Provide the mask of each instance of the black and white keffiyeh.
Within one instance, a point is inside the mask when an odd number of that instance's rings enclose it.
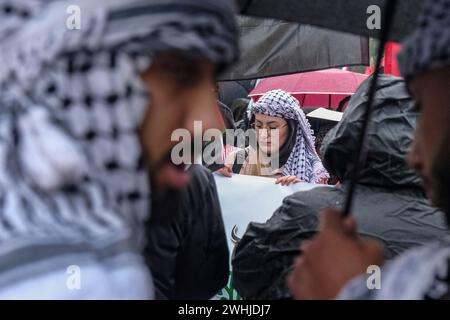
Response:
[[[450,66],[450,0],[425,0],[422,7],[418,22],[418,27],[402,44],[402,50],[398,56],[400,69],[403,76],[407,79],[414,75]]]
[[[231,1],[181,0],[82,0],[60,1],[30,0],[0,0],[0,270],[0,287],[16,280],[4,276],[6,271],[30,263],[76,252],[89,252],[97,257],[112,256],[125,251],[138,252],[142,244],[142,223],[149,215],[149,181],[143,162],[138,130],[150,101],[150,94],[139,76],[150,66],[153,54],[166,51],[177,51],[211,60],[223,68],[237,59],[237,33]],[[81,29],[67,29],[67,7],[77,5],[81,14]]]
[[[297,124],[297,134],[295,144],[287,161],[283,167],[282,174],[287,175],[296,176],[306,182],[313,183],[318,183],[329,176],[320,159],[315,149],[313,132],[307,119],[299,104],[298,100],[283,90],[278,89],[270,91],[265,94],[255,103],[251,107],[250,114],[262,114],[275,117],[294,120]]]
[[[337,298],[343,300],[421,300],[428,299],[433,300],[450,299],[450,245],[450,239],[447,237],[438,242],[433,243],[410,250],[385,264],[381,270],[380,275],[380,287],[371,289],[368,288],[368,278],[371,273],[359,276],[353,279],[342,289]]]

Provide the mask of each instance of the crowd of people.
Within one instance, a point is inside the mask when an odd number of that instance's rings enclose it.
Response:
[[[384,246],[383,255],[386,260],[390,260],[407,249],[449,236],[443,212],[431,206],[425,197],[424,190],[419,177],[406,165],[405,158],[412,142],[418,116],[417,112],[413,110],[413,102],[402,79],[388,75],[381,75],[378,83],[372,120],[376,125],[371,128],[366,164],[360,175],[353,205],[354,217],[358,223],[358,234],[367,239],[374,239]],[[360,87],[352,98],[341,120],[326,136],[322,146],[322,151],[325,167],[339,178],[340,184],[334,188],[320,187],[307,191],[298,192],[285,198],[282,204],[266,223],[251,223],[237,247],[233,263],[234,286],[245,299],[290,299],[292,295],[286,285],[286,277],[292,270],[294,259],[302,253],[300,247],[314,237],[319,231],[319,212],[329,207],[341,207],[345,200],[349,186],[351,174],[349,165],[355,153],[367,103],[366,98],[371,79],[370,77]]]
[[[367,106],[371,77],[366,80],[349,100],[341,122],[314,130],[297,98],[281,89],[271,90],[255,101],[240,96],[229,107],[220,98],[217,75],[239,59],[238,30],[231,0],[102,1],[79,0],[85,28],[76,31],[61,26],[66,18],[66,1],[0,1],[0,25],[0,299],[210,299],[228,283],[231,257],[234,286],[243,299],[450,299],[450,106],[450,0],[426,0],[416,29],[404,42],[399,58],[403,78],[381,74],[377,83],[367,149],[367,160],[358,180],[351,217],[344,217],[340,211],[349,189],[351,166]],[[232,178],[236,174],[266,177],[283,186],[303,182],[318,184],[317,188],[288,195],[266,223],[251,223],[233,252],[229,253],[219,198],[213,172]],[[175,165],[171,158],[173,130],[184,128],[195,136],[194,121],[201,121],[203,132],[216,128],[251,132],[243,139],[228,139],[224,133],[222,161],[210,166],[187,163]],[[374,291],[366,286],[367,267],[376,265],[382,269],[382,287]],[[198,158],[195,147],[189,159]]]

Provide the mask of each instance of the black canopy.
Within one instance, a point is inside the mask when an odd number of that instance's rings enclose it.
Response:
[[[257,17],[270,18],[317,26],[364,36],[376,37],[380,37],[381,30],[370,30],[367,26],[367,20],[372,13],[367,13],[369,7],[375,5],[379,7],[383,16],[383,9],[387,0],[275,0],[236,0],[239,11],[243,14]],[[389,39],[391,41],[399,41],[409,34],[416,25],[416,20],[422,4],[422,0],[398,0],[396,12],[394,17]]]

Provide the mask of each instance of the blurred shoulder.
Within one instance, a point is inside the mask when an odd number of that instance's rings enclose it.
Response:
[[[190,171],[190,177],[189,188],[193,189],[194,190],[200,190],[204,191],[212,187],[213,186],[215,186],[215,182],[214,177],[211,171],[207,168],[201,165],[193,165]]]
[[[282,207],[290,213],[296,215],[303,214],[315,214],[319,211],[330,206],[338,206],[342,205],[342,201],[344,194],[339,188],[328,187],[324,186],[320,186],[311,190],[295,192],[291,195],[286,197],[283,201]]]

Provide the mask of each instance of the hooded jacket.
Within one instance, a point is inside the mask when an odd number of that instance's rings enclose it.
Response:
[[[369,135],[369,144],[366,164],[360,175],[356,190],[352,212],[357,220],[360,234],[379,241],[384,245],[386,258],[390,259],[409,248],[442,238],[448,233],[443,212],[433,208],[425,197],[420,178],[406,166],[405,157],[412,141],[418,114],[412,111],[412,100],[406,91],[403,79],[383,74],[378,81],[374,104],[374,110]],[[236,248],[235,255],[232,262],[234,286],[241,296],[247,299],[287,299],[291,298],[285,283],[295,257],[302,253],[299,249],[303,240],[311,238],[318,230],[319,212],[326,207],[341,207],[345,200],[350,172],[350,164],[356,151],[357,139],[362,127],[363,116],[367,103],[370,80],[366,80],[351,99],[341,122],[328,133],[324,140],[322,151],[325,169],[338,177],[342,184],[336,188],[319,187],[311,190],[296,193],[284,199],[283,203],[266,223],[250,223],[246,232]]]

